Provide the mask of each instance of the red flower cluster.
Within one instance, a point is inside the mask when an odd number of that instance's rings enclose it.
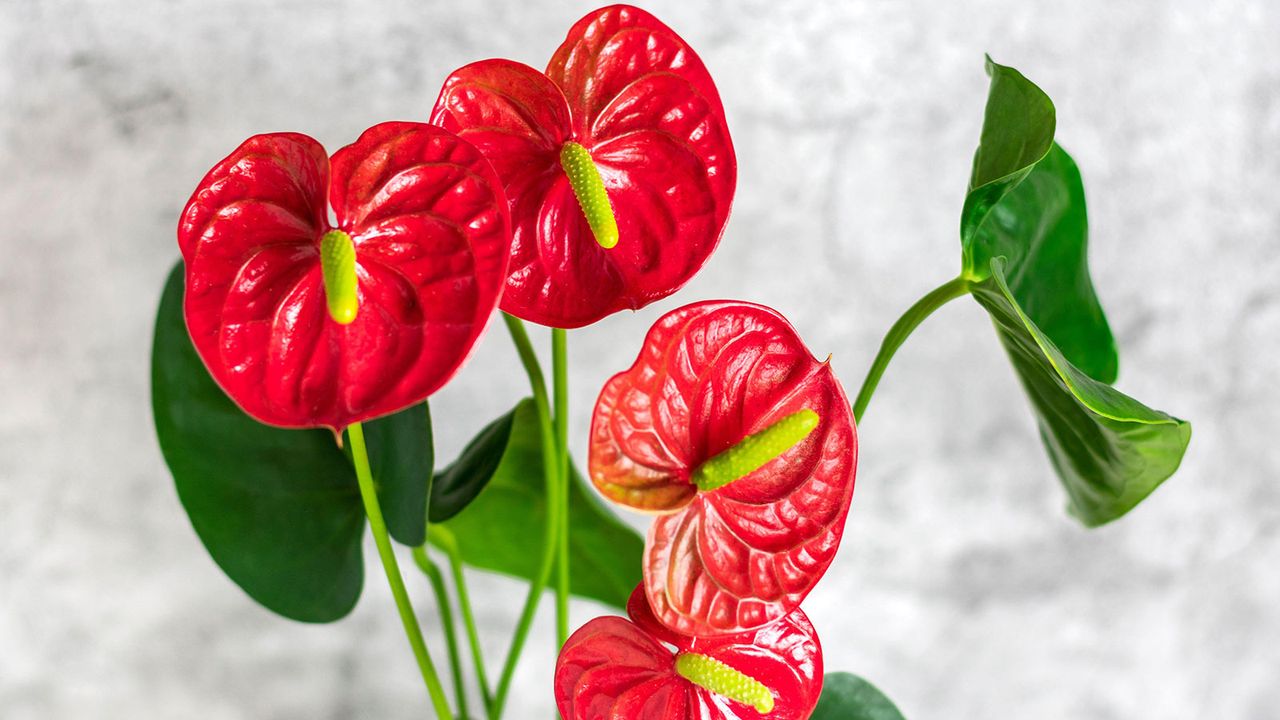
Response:
[[[269,425],[342,428],[420,402],[448,380],[468,355],[496,306],[527,320],[562,328],[583,326],[623,309],[636,309],[676,291],[702,267],[723,233],[737,181],[734,153],[718,92],[701,60],[681,38],[647,12],[615,5],[580,19],[543,72],[508,60],[486,60],[459,69],[447,79],[428,124],[396,122],[376,125],[330,159],[311,137],[287,133],[254,136],[210,171],[189,200],[177,236],[186,266],[185,316],[195,347],[214,378],[247,413]],[[565,644],[556,669],[555,697],[564,718],[806,718],[821,694],[822,666],[820,643],[799,605],[830,565],[842,534],[855,479],[856,436],[849,403],[828,364],[813,358],[785,318],[763,306],[721,301],[684,306],[657,321],[633,367],[608,381],[597,404],[590,439],[590,477],[606,498],[660,515],[646,538],[644,581],[629,603],[630,618],[596,618]]]
[[[828,364],[812,357],[788,322],[769,307],[719,300],[682,307],[661,318],[649,332],[634,366],[608,380],[597,403],[591,430],[589,465],[592,482],[609,499],[641,510],[662,513],[651,526],[645,546],[643,602],[633,598],[629,610],[637,630],[618,618],[592,620],[562,650],[556,688],[563,716],[575,720],[599,717],[672,718],[751,718],[776,705],[782,717],[807,717],[821,692],[822,675],[801,670],[821,661],[817,638],[798,606],[830,565],[841,538],[853,490],[856,461],[856,432],[849,402]],[[636,700],[660,687],[674,698],[684,686],[671,678],[670,657],[658,663],[655,640],[675,645],[683,654],[708,655],[736,687],[755,687],[755,695],[717,694],[714,701],[698,705],[706,695],[700,689],[687,700]],[[695,685],[715,691],[717,678],[680,674]],[[774,656],[791,674],[754,661]],[[585,658],[613,658],[579,672]],[[596,712],[607,699],[615,714]],[[774,652],[780,644],[797,650],[790,653]],[[682,711],[663,714],[657,709],[678,707]],[[717,655],[727,646],[742,650]],[[653,714],[628,714],[639,707]],[[636,690],[644,679],[650,690]]]

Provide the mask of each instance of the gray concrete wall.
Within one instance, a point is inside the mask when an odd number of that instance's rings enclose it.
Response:
[[[685,2],[650,3],[708,62],[725,100],[741,166],[737,200],[724,243],[703,273],[675,298],[571,335],[574,445],[581,457],[591,401],[606,377],[632,361],[645,328],[664,311],[697,298],[736,297],[771,304],[790,316],[817,353],[830,352],[845,385],[856,388],[885,329],[915,298],[957,271],[957,220],[985,95],[982,52],[1022,69],[1058,102],[1060,139],[1082,165],[1091,209],[1093,276],[1122,348],[1121,389],[1196,423],[1183,471],[1122,523],[1087,533],[1068,519],[1021,393],[983,313],[967,299],[940,311],[898,355],[861,429],[862,459],[850,525],[834,568],[805,605],[824,638],[828,668],[861,672],[883,686],[912,718],[1276,718],[1280,704],[1280,500],[1276,357],[1280,355],[1280,8],[1267,2],[1161,3]],[[254,606],[208,559],[182,511],[152,436],[147,375],[152,315],[163,276],[176,257],[175,218],[202,173],[251,133],[306,131],[334,150],[377,120],[424,119],[447,72],[474,59],[502,55],[540,66],[590,3],[240,0],[231,2],[3,0],[0,13],[0,718],[420,718],[427,706],[388,595],[375,570],[357,611],[342,623],[314,628],[281,620]],[[524,393],[508,340],[496,327],[469,366],[436,400],[440,454],[452,455],[472,431]],[[471,577],[490,659],[496,666],[522,594],[518,583],[475,572]],[[513,718],[550,715],[551,628],[545,611],[516,685]],[[601,609],[575,605],[575,625]],[[411,590],[427,608],[427,586],[415,579]]]

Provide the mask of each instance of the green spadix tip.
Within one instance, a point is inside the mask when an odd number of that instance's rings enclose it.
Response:
[[[690,480],[701,491],[712,491],[749,475],[802,442],[820,424],[820,417],[815,411],[806,408],[786,416],[760,431],[747,436],[734,445],[702,463],[693,473]]]
[[[619,233],[612,207],[600,173],[588,150],[580,144],[570,141],[561,146],[560,160],[575,196],[598,244],[605,249],[613,248],[618,243]]]
[[[343,325],[350,324],[356,317],[358,311],[357,280],[355,269],[355,251],[353,242],[346,232],[339,230],[331,230],[322,237],[320,252],[323,282],[329,314],[334,321]]]
[[[717,659],[697,653],[682,653],[677,656],[675,665],[678,674],[693,683],[722,696],[753,707],[758,714],[769,714],[774,708],[774,697],[770,690],[759,681]]]

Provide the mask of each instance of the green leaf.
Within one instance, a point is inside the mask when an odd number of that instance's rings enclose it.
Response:
[[[389,533],[399,543],[413,547],[422,545],[426,538],[428,497],[433,494],[432,481],[434,459],[431,418],[428,404],[424,402],[391,415],[367,421],[363,424],[372,473]],[[347,447],[346,456],[351,461],[350,451]]]
[[[430,514],[430,523],[441,523],[455,516],[474,500],[487,485],[497,471],[511,437],[516,408],[494,420],[479,432],[468,444],[457,459],[437,475],[431,491]]]
[[[1192,434],[1189,423],[1150,408],[1083,373],[1070,363],[1049,337],[1037,327],[1020,307],[1006,281],[1007,262],[1003,257],[991,260],[991,277],[972,289],[975,298],[991,314],[1003,343],[1038,415],[1042,439],[1070,498],[1069,511],[1087,526],[1097,526],[1123,516],[1177,470]]]
[[[352,471],[330,432],[322,430],[286,430],[263,425],[244,414],[213,381],[192,346],[182,313],[183,273],[180,263],[168,278],[157,315],[152,360],[152,398],[155,423],[161,449],[174,478],[180,499],[201,541],[222,570],[258,603],[284,616],[305,622],[330,622],[345,616],[356,604],[364,580],[361,541],[365,517]]]
[[[532,580],[539,569],[543,552],[543,534],[547,513],[539,423],[533,401],[525,398],[512,411],[512,425],[502,458],[486,487],[467,507],[442,525],[455,535],[464,561],[471,566]],[[641,579],[642,537],[605,507],[574,468],[569,501],[571,592],[621,608]]]
[[[1087,526],[1100,525],[1123,516],[1177,469],[1190,438],[1190,424],[1137,402],[1110,387],[1119,370],[1115,342],[1093,288],[1087,265],[1087,218],[1082,181],[1073,159],[1053,141],[1055,124],[1053,104],[1041,90],[1015,70],[986,61],[992,80],[981,139],[961,220],[963,272],[978,303],[989,312],[1035,410],[1049,456],[1070,498],[1069,511]]]
[[[810,720],[904,720],[903,716],[890,700],[875,686],[858,676],[843,672],[825,674],[822,694]]]

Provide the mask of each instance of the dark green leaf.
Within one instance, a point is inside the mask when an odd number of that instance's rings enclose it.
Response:
[[[539,425],[534,404],[527,398],[515,407],[507,446],[489,484],[463,511],[443,525],[455,535],[464,561],[472,566],[531,580],[538,572],[544,548],[543,541],[547,510]],[[641,578],[642,537],[605,508],[575,469],[570,490],[570,545],[571,591],[575,594],[622,608]]]
[[[1138,504],[1178,468],[1190,438],[1190,424],[1150,408],[1079,371],[1020,308],[1006,282],[1007,263],[1003,257],[991,260],[991,276],[972,290],[976,299],[992,316],[1003,343],[1037,412],[1042,438],[1070,498],[1069,511],[1087,526],[1096,526],[1118,518]]]
[[[286,617],[309,622],[328,622],[344,617],[355,605],[363,583],[361,541],[365,518],[353,474],[330,432],[322,430],[286,430],[263,425],[245,415],[214,382],[197,355],[187,333],[182,311],[183,275],[181,263],[168,277],[158,312],[152,358],[152,396],[154,417],[161,449],[174,478],[181,501],[206,549],[225,573],[259,603]]]
[[[878,689],[870,683],[858,676],[843,672],[825,674],[822,694],[810,720],[904,720],[903,716],[889,699]]]
[[[1189,440],[1189,424],[1147,407],[1111,388],[1119,368],[1114,340],[1091,283],[1087,262],[1087,216],[1080,173],[1069,155],[1053,142],[1055,109],[1046,94],[1015,70],[987,61],[987,68],[992,80],[982,134],[962,218],[963,273],[971,281],[974,298],[988,310],[1037,413],[1044,443],[1070,498],[1070,512],[1088,526],[1100,525],[1124,515],[1177,469]]]
[[[399,543],[415,547],[425,543],[428,499],[432,491],[433,447],[431,419],[428,404],[424,402],[393,414],[363,423],[372,473],[389,533]],[[346,452],[350,461],[349,447]]]
[[[485,427],[472,439],[453,463],[438,473],[432,487],[430,507],[430,522],[435,523],[443,522],[455,516],[474,500],[487,485],[498,468],[509,442],[516,410],[514,409],[495,420]]]

